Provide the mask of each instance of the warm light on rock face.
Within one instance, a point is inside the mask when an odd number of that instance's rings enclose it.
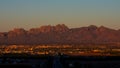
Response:
[[[73,28],[69,28],[65,25],[63,24],[59,24],[55,26],[48,25],[44,26],[42,26],[39,28],[33,28],[28,31],[23,29],[24,28],[16,28],[8,32],[4,33],[0,33],[0,44],[56,44],[54,43],[63,44],[72,44],[89,43],[116,43],[120,42],[120,31],[118,30],[111,29],[103,26],[99,27],[95,26],[96,25],[91,25],[87,27]]]

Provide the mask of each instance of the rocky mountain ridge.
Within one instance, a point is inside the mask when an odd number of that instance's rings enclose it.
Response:
[[[29,30],[28,31],[23,29],[24,28],[16,28],[10,31],[6,32],[1,32],[0,35],[0,42],[1,46],[3,44],[72,44],[89,43],[107,43],[116,42],[116,43],[120,42],[120,30],[116,30],[112,29],[102,26],[98,27],[94,25],[91,25],[87,27],[73,28],[69,28],[65,25],[63,24],[59,24],[55,26],[48,25],[39,27],[40,28],[32,28]]]

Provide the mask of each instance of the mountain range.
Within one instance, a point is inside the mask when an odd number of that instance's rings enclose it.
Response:
[[[29,30],[28,31],[22,28],[16,28],[7,32],[1,32],[0,35],[0,45],[6,44],[4,45],[13,44],[74,44],[91,43],[99,44],[102,43],[119,43],[120,41],[120,29],[118,30],[113,29],[102,26],[98,27],[94,25],[92,25],[85,27],[73,28],[69,28],[65,25],[63,24],[59,24],[55,26],[48,25],[39,27],[40,28],[32,28]]]

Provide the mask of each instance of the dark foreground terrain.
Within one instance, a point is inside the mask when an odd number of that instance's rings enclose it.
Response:
[[[26,68],[24,67],[29,68],[120,68],[120,57],[118,56],[73,56],[61,55],[47,56],[49,55],[45,56],[33,56],[29,55],[24,57],[23,55],[23,57],[19,56],[11,56],[11,57],[7,55],[5,56],[1,56],[0,59],[0,68],[22,68],[22,67]]]

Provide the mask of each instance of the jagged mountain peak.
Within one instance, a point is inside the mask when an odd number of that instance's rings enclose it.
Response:
[[[87,27],[89,31],[90,30],[94,30],[98,29],[98,27],[94,25],[91,25]]]
[[[69,28],[64,24],[57,24],[55,27],[67,28]]]
[[[92,27],[97,28],[97,26],[95,25],[90,25],[87,27]]]
[[[100,31],[115,31],[115,29],[113,29],[103,26],[101,26],[97,29]]]
[[[8,31],[10,32],[21,33],[26,32],[26,30],[22,28],[13,28],[15,29]]]
[[[39,28],[41,32],[54,32],[52,31],[64,32],[68,30],[69,29],[66,25],[62,24],[59,24],[55,26],[48,25],[44,26],[42,26]]]

